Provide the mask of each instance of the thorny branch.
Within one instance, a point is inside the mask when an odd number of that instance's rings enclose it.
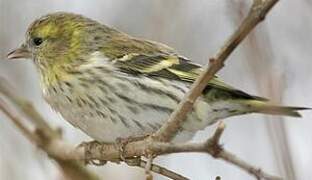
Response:
[[[253,4],[248,15],[244,20],[240,26],[214,57],[210,58],[209,65],[195,82],[178,107],[171,115],[168,121],[154,134],[150,137],[142,140],[131,142],[124,147],[123,157],[136,159],[136,163],[131,163],[127,160],[129,165],[133,165],[147,169],[164,175],[173,179],[187,179],[187,178],[161,167],[151,163],[151,159],[146,162],[141,159],[141,157],[148,157],[166,154],[184,152],[204,152],[223,160],[240,168],[253,175],[258,179],[263,179],[272,180],[281,178],[270,175],[242,160],[226,150],[219,144],[219,140],[225,128],[224,124],[220,123],[213,136],[206,141],[202,143],[173,144],[169,142],[176,134],[184,121],[187,114],[208,83],[223,66],[226,59],[255,26],[263,20],[272,7],[276,4],[278,0],[254,0]],[[10,100],[33,124],[37,128],[35,132],[26,129],[21,123],[20,119],[10,111],[4,101],[0,101],[0,108],[17,126],[25,135],[28,138],[33,141],[52,158],[56,160],[62,167],[65,164],[70,164],[71,172],[75,172],[83,175],[89,179],[99,179],[81,166],[80,162],[73,160],[97,160],[120,161],[121,154],[118,148],[112,144],[107,144],[93,143],[88,146],[76,148],[65,143],[61,138],[57,131],[50,127],[42,117],[33,107],[29,102],[18,96],[5,87],[5,82],[0,79],[0,93]],[[151,155],[146,153],[151,151]],[[63,168],[67,170],[68,166]]]

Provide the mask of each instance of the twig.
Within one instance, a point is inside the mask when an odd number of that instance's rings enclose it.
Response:
[[[272,44],[272,40],[269,36],[267,29],[267,23],[258,28],[257,31],[251,32],[244,45],[242,52],[245,53],[246,58],[244,58],[251,69],[254,78],[257,86],[261,94],[263,94],[275,103],[280,104],[282,100],[285,89],[285,81],[284,72],[280,74],[280,73],[274,70],[274,61],[270,61],[274,58],[274,54]],[[296,179],[296,173],[288,142],[285,126],[286,121],[282,121],[284,117],[280,116],[281,117],[274,117],[273,121],[265,121],[265,122],[272,146],[271,147],[274,153],[274,159],[282,176],[286,179]],[[246,8],[246,1],[242,1],[239,7],[233,9],[234,12],[241,11]],[[273,117],[267,117],[266,115],[266,119],[272,119]],[[236,19],[242,19],[241,16]],[[259,76],[260,72],[263,75]],[[253,59],[252,62],[248,60]],[[233,11],[232,15],[235,16]]]
[[[240,159],[235,155],[223,149],[223,150],[219,152],[219,154],[215,157],[221,159],[242,169],[244,170],[255,177],[260,180],[262,179],[269,180],[282,180],[282,178],[275,176],[269,174],[265,172],[259,168],[256,168],[245,161],[244,161]]]
[[[33,142],[33,143],[37,141],[37,139],[33,134],[33,132],[32,132],[20,121],[18,117],[17,117],[13,114],[11,112],[5,104],[3,99],[1,97],[0,100],[0,108],[3,113],[10,118],[15,125],[20,129],[24,136],[32,142]]]
[[[155,172],[156,173],[160,174],[167,177],[171,179],[178,180],[187,180],[189,179],[185,177],[172,171],[167,169],[163,167],[153,163],[152,165],[151,163],[151,171]],[[132,159],[126,159],[126,161],[127,165],[132,166],[136,166],[141,168],[145,168],[147,164],[148,163],[140,158],[134,158]]]
[[[37,112],[33,106],[32,103],[26,100],[15,92],[15,91],[12,90],[14,89],[4,78],[0,77],[0,93],[2,94],[10,100],[14,105],[19,107],[21,110],[29,119],[36,127],[36,128],[40,129],[49,136],[54,136],[52,135],[56,133],[54,131],[40,114],[40,113]]]
[[[182,124],[185,120],[187,114],[191,110],[193,105],[196,100],[201,94],[204,89],[208,83],[214,76],[224,65],[224,63],[229,55],[230,55],[239,44],[257,24],[261,22],[269,11],[275,4],[279,0],[254,0],[253,4],[249,13],[240,26],[220,50],[213,58],[210,58],[209,65],[200,75],[191,87],[190,91],[188,92],[175,110],[171,115],[167,123],[164,124],[153,136],[153,138],[159,141],[163,141],[167,142],[171,140],[175,136]]]
[[[150,154],[149,156],[148,154],[147,161],[145,167],[146,180],[153,180],[153,177],[151,173],[153,158],[154,157]]]

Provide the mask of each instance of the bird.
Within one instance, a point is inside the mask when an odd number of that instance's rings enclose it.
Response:
[[[40,17],[30,24],[27,30],[24,41],[21,46],[6,55],[8,59],[32,59],[38,72],[43,96],[47,103],[67,121],[97,141],[105,143],[113,143],[119,138],[139,137],[153,134],[165,123],[189,89],[192,84],[203,70],[203,66],[193,62],[165,44],[135,37],[103,24],[82,15],[66,12],[55,12]],[[271,104],[268,99],[252,95],[229,85],[222,81],[219,77],[215,76],[207,85],[187,116],[179,131],[174,137],[172,142],[184,142],[190,140],[199,131],[227,117],[253,113],[260,113],[274,115],[282,115],[296,117],[301,117],[298,111],[308,109],[303,107],[282,106]]]

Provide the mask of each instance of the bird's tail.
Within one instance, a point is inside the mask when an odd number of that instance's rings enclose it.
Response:
[[[247,108],[252,112],[267,114],[274,115],[281,115],[295,117],[301,117],[301,114],[297,111],[312,109],[310,108],[304,107],[286,106],[281,106],[269,104],[267,101],[251,100],[244,100],[243,104],[247,105]]]

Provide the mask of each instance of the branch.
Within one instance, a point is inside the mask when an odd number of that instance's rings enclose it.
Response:
[[[196,152],[207,153],[214,157],[223,160],[240,168],[259,179],[274,180],[279,180],[282,178],[271,175],[252,165],[240,159],[233,154],[226,150],[219,144],[219,140],[224,130],[225,126],[223,122],[220,122],[213,136],[206,141],[201,143],[194,143],[176,144],[164,142],[159,142],[151,141],[147,139],[143,141],[132,142],[126,145],[123,155],[126,158],[130,158],[137,157],[146,156],[146,150],[150,151],[154,156],[165,155],[175,153]],[[56,141],[50,146],[51,153],[58,155],[61,158],[67,159],[88,160],[104,160],[113,161],[120,160],[120,152],[118,148],[114,144],[110,144],[92,143],[90,147],[74,148],[64,146],[63,142]],[[172,178],[175,179],[182,179],[180,178]]]
[[[161,166],[155,164],[151,164],[151,168],[150,170],[154,172],[175,180],[187,180],[189,179],[176,173]],[[147,162],[143,160],[140,158],[136,158],[132,159],[127,159],[125,163],[130,166],[134,166],[142,168],[146,168]]]
[[[153,136],[153,138],[159,141],[163,141],[168,142],[174,137],[185,120],[187,115],[192,108],[193,105],[196,100],[202,93],[208,83],[214,76],[224,65],[224,63],[228,57],[241,42],[257,24],[264,20],[265,16],[270,10],[277,2],[279,0],[254,0],[254,1],[248,15],[239,27],[214,57],[210,58],[209,65],[200,75],[191,87],[190,91],[188,92],[175,110],[171,115],[167,123],[164,124]]]
[[[8,107],[5,103],[3,99],[1,97],[0,100],[0,108],[3,113],[8,117],[9,117],[15,126],[17,126],[17,127],[27,139],[34,143],[35,141],[36,143],[37,139],[29,129],[22,123],[21,122],[19,118],[12,113],[11,112]]]

